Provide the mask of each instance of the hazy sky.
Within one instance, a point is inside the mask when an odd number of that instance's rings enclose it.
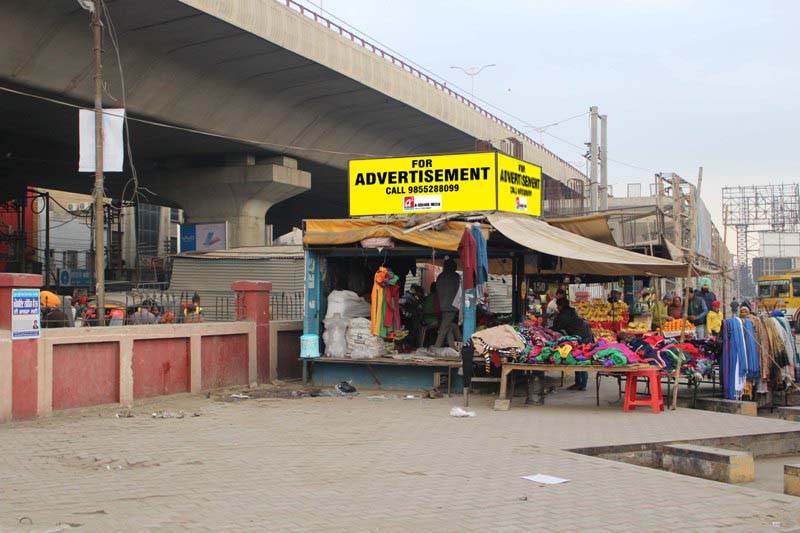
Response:
[[[469,78],[449,66],[479,66],[490,63],[498,64],[475,78],[475,95],[539,127],[581,113],[596,104],[609,118],[609,157],[643,169],[610,162],[609,180],[618,195],[624,195],[627,182],[651,183],[653,171],[673,171],[694,182],[700,165],[705,166],[702,195],[721,229],[721,186],[799,180],[798,149],[800,142],[800,37],[800,0],[632,0],[628,1],[590,0],[496,0],[474,1],[436,0],[323,0],[323,8],[423,66],[469,90]],[[589,124],[586,116],[546,129],[552,134],[578,145],[588,141]],[[531,136],[583,170],[582,151],[550,136],[529,130]]]

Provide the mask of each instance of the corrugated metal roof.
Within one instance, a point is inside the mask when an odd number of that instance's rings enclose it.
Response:
[[[175,256],[177,258],[188,258],[200,260],[239,259],[243,260],[285,258],[304,258],[304,253],[302,245],[281,245],[279,246],[260,246],[233,248],[228,250],[208,251],[195,251],[182,253]]]
[[[201,297],[201,304],[208,319],[213,320],[232,320],[235,314],[235,295],[231,288],[232,283],[241,280],[259,280],[272,282],[272,315],[276,318],[302,318],[302,307],[304,260],[302,254],[295,257],[225,258],[216,258],[212,261],[186,254],[182,254],[174,257],[169,293],[176,295],[185,292],[190,297],[195,291]]]
[[[230,258],[213,261],[209,261],[187,256],[179,255],[174,258],[169,292],[184,291],[217,291],[230,292],[231,283],[240,280],[260,280],[273,282],[273,292],[294,292],[303,290],[304,262],[302,257],[286,258],[234,259]]]

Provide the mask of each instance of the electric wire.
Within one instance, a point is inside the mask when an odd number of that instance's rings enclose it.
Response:
[[[129,165],[131,172],[131,179],[124,185],[121,197],[124,202],[126,189],[132,181],[134,187],[132,197],[134,200],[138,198],[139,181],[136,167],[134,163],[130,140],[130,129],[128,125],[127,100],[126,86],[119,44],[115,25],[108,9],[107,3],[102,3],[103,12],[108,28],[108,35],[114,49],[120,80],[122,106],[125,111],[124,118],[124,136]]]

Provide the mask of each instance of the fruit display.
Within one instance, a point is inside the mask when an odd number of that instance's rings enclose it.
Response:
[[[661,328],[663,332],[680,332],[683,328],[685,331],[692,332],[695,330],[695,326],[690,322],[684,319],[673,319],[664,323]]]
[[[626,327],[624,331],[635,333],[645,333],[650,331],[650,325],[645,322],[630,322]]]
[[[617,334],[613,331],[608,329],[602,328],[592,328],[592,332],[595,339],[595,341],[604,340],[610,342],[617,342]]]
[[[577,302],[575,305],[576,310],[581,317],[591,322],[605,322],[618,321],[624,318],[627,320],[627,305],[623,302],[616,302],[612,304],[602,299],[595,299],[590,302]]]

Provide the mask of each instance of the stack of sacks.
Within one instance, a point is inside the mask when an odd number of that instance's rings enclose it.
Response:
[[[372,335],[371,328],[371,320],[363,318],[354,318],[349,321],[346,337],[347,351],[350,357],[355,359],[374,358],[383,356],[386,352],[384,341],[379,337]]]

